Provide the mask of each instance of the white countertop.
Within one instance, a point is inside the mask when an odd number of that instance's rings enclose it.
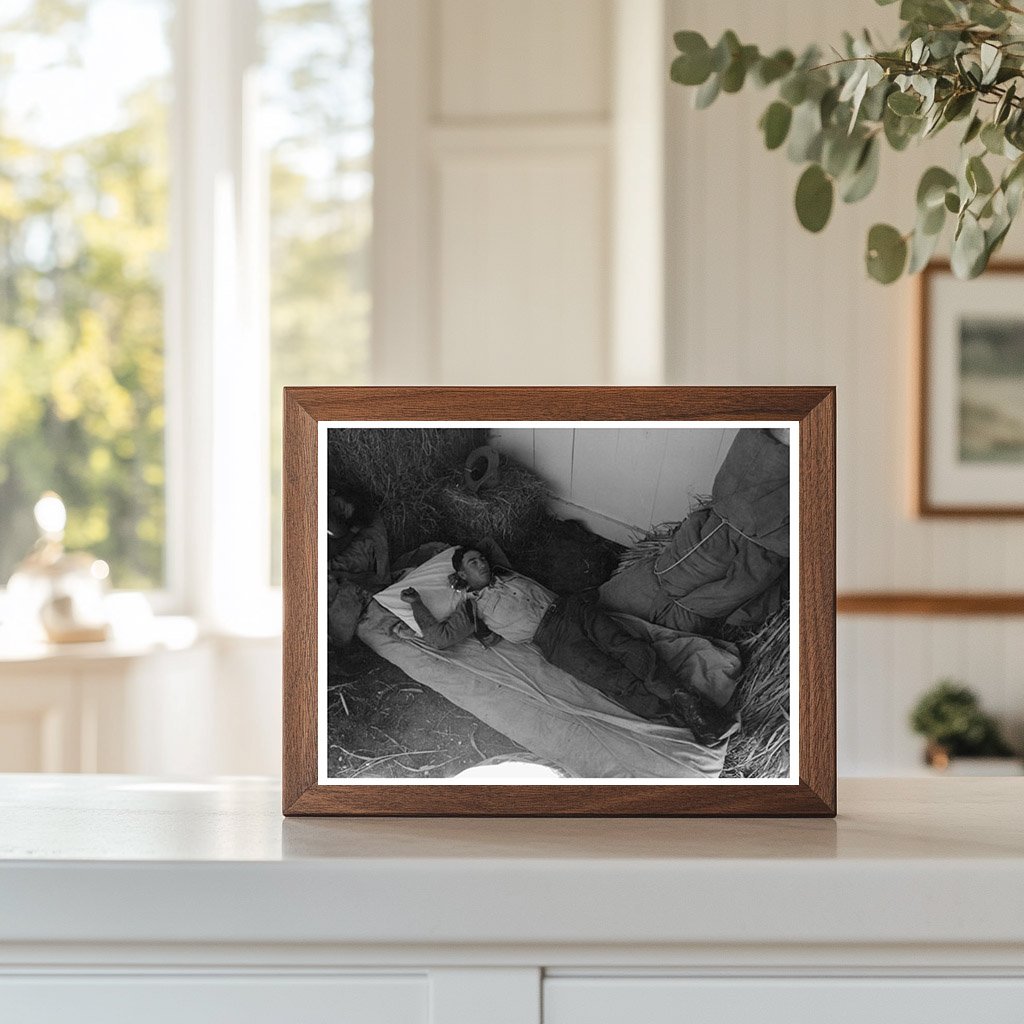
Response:
[[[186,783],[123,776],[0,776],[0,942],[299,942],[460,945],[503,944],[886,943],[1024,946],[1024,780],[962,778],[840,781],[838,819],[283,819],[277,783],[239,778]]]

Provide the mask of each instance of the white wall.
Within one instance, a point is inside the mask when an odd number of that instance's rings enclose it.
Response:
[[[661,174],[661,50],[664,30],[661,0],[378,0],[374,12],[378,62],[375,95],[374,380],[379,383],[536,384],[658,383],[662,365],[663,313],[660,289],[662,216],[660,190],[644,187]]]
[[[714,428],[666,429],[584,427],[580,428],[502,428],[491,431],[491,444],[533,470],[550,485],[555,499],[554,512],[561,517],[581,519],[595,532],[625,545],[635,541],[637,531],[646,531],[659,523],[684,520],[696,498],[710,494],[714,478],[737,432],[733,429]]]
[[[879,192],[853,207],[837,204],[832,223],[817,237],[798,227],[791,198],[800,169],[779,152],[765,152],[755,123],[771,96],[755,89],[719,98],[708,111],[692,110],[692,91],[667,84],[667,315],[669,384],[835,384],[838,388],[838,566],[840,590],[1024,591],[1024,521],[921,521],[909,512],[911,460],[913,281],[884,288],[866,279],[862,259],[867,228],[878,220],[911,227],[917,179],[925,167],[943,157],[955,133],[902,154],[884,152]],[[896,774],[915,767],[920,743],[906,730],[907,711],[921,691],[944,675],[965,679],[991,708],[1007,718],[1018,735],[1024,732],[1024,622],[1020,619],[839,618],[839,748],[842,773]],[[691,27],[716,40],[726,27],[763,47],[837,41],[843,27],[888,26],[875,37],[893,39],[896,7],[878,8],[866,0],[779,0],[769,5],[740,0],[668,0],[669,31]],[[1020,255],[1024,248],[1019,224],[1008,238],[1005,255]]]

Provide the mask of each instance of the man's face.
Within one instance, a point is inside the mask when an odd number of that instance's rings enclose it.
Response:
[[[464,554],[461,565],[460,573],[467,582],[471,589],[477,589],[487,585],[491,579],[491,568],[486,558],[478,551],[471,549]]]

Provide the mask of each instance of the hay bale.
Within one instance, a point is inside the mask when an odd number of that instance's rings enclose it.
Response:
[[[523,549],[546,516],[546,505],[549,495],[547,485],[530,470],[502,454],[499,463],[498,482],[484,490],[473,494],[464,487],[461,472],[449,474],[441,483],[435,494],[436,506],[443,516],[444,530],[442,537],[466,543],[492,536],[512,557]]]
[[[763,626],[740,640],[739,645],[746,666],[729,706],[741,715],[741,731],[731,739],[721,778],[748,778],[781,777],[788,774],[790,765],[790,609],[788,600]]]
[[[475,428],[333,428],[328,435],[328,473],[331,480],[346,478],[364,487],[377,501],[393,554],[405,552],[429,540],[448,539],[449,532],[435,500],[439,482],[462,467],[468,454],[485,441],[486,431]]]

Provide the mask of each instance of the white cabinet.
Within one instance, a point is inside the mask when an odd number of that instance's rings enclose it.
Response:
[[[81,1024],[116,1024],[141,1020],[149,1024],[403,1024],[428,1024],[428,982],[425,974],[405,976],[363,976],[305,977],[301,975],[272,977],[244,976],[221,976],[61,977],[0,979],[0,1018],[21,1024],[49,1024],[66,1019]]]
[[[966,1021],[984,1020],[985,1024],[1019,1024],[1024,1017],[1024,979],[974,978],[937,979],[813,977],[795,978],[686,978],[660,977],[548,978],[544,986],[544,1024],[717,1024],[731,1020],[756,1021],[760,1024],[793,1024],[804,1020],[821,1024],[962,1024]]]
[[[0,1021],[35,1024],[64,1020],[102,1024],[262,1024],[279,1021],[319,1024],[727,1024],[733,1020],[817,1024],[1020,1024],[1024,1019],[1024,802],[1016,779],[840,780],[838,820],[281,819],[279,785],[264,780],[28,775],[0,777]]]

